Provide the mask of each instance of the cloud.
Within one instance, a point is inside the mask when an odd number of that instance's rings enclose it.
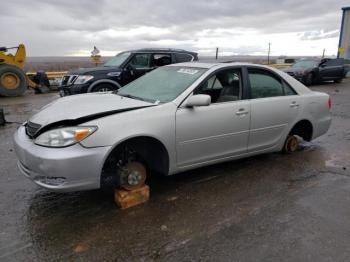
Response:
[[[317,40],[330,38],[339,37],[339,30],[337,30],[326,32],[324,30],[321,30],[317,31],[311,31],[305,32],[301,34],[300,35],[300,39],[303,40]]]
[[[26,0],[12,0],[3,2],[0,11],[0,28],[1,32],[0,41],[2,45],[12,45],[23,42],[27,45],[29,55],[33,56],[42,55],[66,55],[86,53],[95,45],[105,52],[110,52],[143,47],[172,47],[189,49],[194,51],[213,50],[218,46],[223,53],[248,54],[255,54],[264,53],[268,42],[272,42],[272,53],[299,54],[316,53],[318,42],[323,41],[321,45],[336,51],[336,45],[341,16],[340,8],[348,4],[346,0],[339,0],[335,2],[331,0],[267,0],[263,1],[253,0],[240,1],[236,0],[200,0],[196,1],[180,0],[173,1],[153,0],[134,1],[126,0],[103,0],[99,1],[91,0],[58,0],[54,1],[42,0],[32,0],[29,6]],[[294,50],[297,45],[299,50]]]

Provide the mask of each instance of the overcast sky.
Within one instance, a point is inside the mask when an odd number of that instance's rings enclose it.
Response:
[[[348,0],[244,0],[240,1],[236,0],[142,0],[138,1],[126,0],[58,0],[51,1],[39,0],[10,0],[1,2],[0,15],[0,46],[12,46],[22,42],[26,45],[28,56],[89,55],[95,44],[100,49],[103,55],[112,55],[123,50],[144,47],[163,47],[182,48],[199,52],[200,55],[215,55],[215,47],[220,47],[220,55],[266,55],[268,43],[271,42],[271,55],[320,55],[325,47],[327,56],[336,54],[341,20],[341,8],[350,4]]]

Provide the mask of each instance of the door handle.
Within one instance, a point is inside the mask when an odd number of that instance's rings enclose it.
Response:
[[[295,108],[299,107],[299,104],[295,101],[293,101],[290,105],[291,108]]]
[[[248,114],[249,112],[244,109],[245,108],[241,108],[236,112],[237,113],[235,114],[239,116]]]

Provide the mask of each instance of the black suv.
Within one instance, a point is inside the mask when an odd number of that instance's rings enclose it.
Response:
[[[302,59],[293,64],[290,68],[287,68],[282,71],[284,71],[306,85],[310,85],[324,81],[332,80],[337,83],[341,82],[346,75],[349,69],[349,60],[344,59],[340,58],[334,59],[324,58],[326,59]]]
[[[90,92],[102,92],[116,90],[152,70],[158,67],[170,64],[184,62],[197,61],[198,59],[197,53],[176,49],[141,49],[139,50],[133,50],[120,53],[106,62],[103,66],[92,68],[82,68],[70,71],[63,77],[60,89],[60,95],[64,96]]]

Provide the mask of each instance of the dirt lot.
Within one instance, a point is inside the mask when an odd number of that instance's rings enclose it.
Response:
[[[208,167],[167,178],[158,179],[152,183],[151,201],[144,205],[123,211],[117,209],[110,196],[97,191],[63,194],[51,193],[39,188],[23,177],[16,168],[16,156],[13,151],[12,136],[18,124],[14,123],[0,128],[0,261],[153,261],[349,261],[350,252],[350,79],[340,84],[329,83],[311,88],[329,93],[333,99],[333,122],[328,134],[310,143],[304,144],[300,151],[292,155],[270,154]],[[28,94],[20,98],[0,98],[0,107],[5,109],[7,121],[22,122],[42,106],[59,97],[56,93],[41,95]]]

